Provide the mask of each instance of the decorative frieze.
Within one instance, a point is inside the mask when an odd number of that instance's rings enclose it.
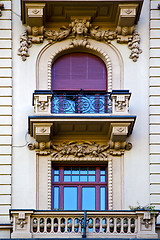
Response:
[[[135,63],[139,56],[142,51],[139,46],[140,44],[140,38],[139,34],[134,31],[134,27],[131,24],[133,21],[132,15],[129,14],[125,20],[130,19],[129,24],[126,20],[126,25],[123,25],[124,21],[122,16],[120,19],[116,30],[101,30],[99,26],[93,27],[89,20],[83,18],[75,19],[69,25],[69,27],[63,26],[57,31],[49,29],[44,32],[44,26],[39,24],[40,25],[33,25],[32,20],[26,31],[29,40],[33,43],[39,43],[43,42],[44,37],[52,44],[58,41],[61,41],[69,37],[72,39],[70,46],[77,47],[81,46],[85,47],[89,46],[89,38],[95,39],[97,41],[103,41],[109,43],[116,38],[118,43],[128,43],[128,48],[132,50],[130,57]],[[29,15],[29,19],[32,19],[31,15]],[[126,11],[129,12],[129,10],[127,7]],[[37,11],[34,9],[35,13]],[[131,9],[132,14],[133,9]]]
[[[74,160],[83,161],[108,161],[108,156],[111,155],[116,156],[120,156],[124,154],[125,150],[129,150],[133,147],[131,143],[121,142],[116,141],[116,142],[111,141],[111,142],[105,145],[101,145],[96,143],[88,142],[81,143],[75,142],[65,143],[58,145],[54,145],[53,142],[41,142],[29,143],[28,146],[29,150],[33,150],[35,149],[37,154],[42,155],[51,155],[52,160],[57,161],[70,161]]]

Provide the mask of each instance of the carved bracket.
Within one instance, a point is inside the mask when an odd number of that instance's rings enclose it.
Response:
[[[129,50],[131,48],[131,53],[130,57],[135,63],[139,56],[142,51],[139,46],[140,44],[140,37],[138,33],[134,31],[134,24],[136,13],[135,15],[137,4],[131,4],[131,6],[127,6],[120,9],[120,13],[118,25],[116,30],[101,30],[99,26],[93,28],[89,20],[85,19],[81,18],[82,19],[74,19],[68,27],[64,26],[57,31],[53,30],[46,30],[44,34],[44,28],[42,24],[43,20],[43,14],[42,16],[44,5],[38,10],[32,8],[28,8],[28,23],[30,23],[26,30],[26,32],[28,39],[24,41],[30,41],[33,43],[42,43],[45,37],[49,43],[54,43],[70,37],[72,40],[71,44],[73,47],[84,46],[90,45],[89,44],[88,38],[92,38],[98,41],[103,41],[109,43],[116,38],[118,43],[128,43]],[[34,25],[32,21],[37,16],[37,25]],[[28,52],[28,48],[26,51]]]

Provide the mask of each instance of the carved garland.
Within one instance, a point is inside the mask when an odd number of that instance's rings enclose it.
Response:
[[[2,11],[4,8],[4,4],[2,3],[0,3],[0,18],[2,15]]]
[[[29,143],[27,147],[31,150],[36,150],[37,154],[42,155],[51,155],[51,159],[55,161],[76,161],[74,160],[83,161],[107,161],[109,155],[116,156],[120,156],[124,154],[125,150],[129,150],[133,147],[131,143],[121,142],[110,142],[109,144],[105,145],[101,145],[94,142],[88,142],[80,143],[74,142],[64,143],[60,145],[55,145],[51,142],[39,142],[41,143],[36,142],[35,144]]]
[[[101,49],[91,45],[87,45],[86,48],[101,54],[105,60],[104,61],[106,65],[107,69],[108,81],[108,91],[111,92],[112,90],[112,66],[111,61],[108,55],[102,50]],[[60,54],[60,53],[73,48],[75,46],[71,45],[67,45],[69,46],[65,46],[58,49],[54,53],[51,57],[48,62],[48,90],[51,90],[51,72],[52,64],[54,60],[55,57]]]
[[[139,57],[139,54],[143,53],[139,46],[140,44],[140,37],[138,33],[134,31],[133,27],[130,28],[126,27],[119,27],[115,30],[117,31],[107,30],[103,30],[99,29],[99,25],[98,27],[92,27],[92,26],[88,20],[85,20],[77,19],[71,23],[68,28],[64,26],[57,31],[51,30],[45,31],[41,30],[40,32],[48,41],[48,42],[52,44],[63,40],[67,38],[71,38],[72,39],[71,44],[72,47],[87,47],[90,45],[88,41],[88,37],[94,39],[98,41],[103,41],[106,43],[111,43],[112,40],[117,39],[118,44],[119,43],[128,43],[128,46],[131,51],[130,57],[135,63]],[[30,42],[35,43],[41,43],[43,38],[38,36],[33,31],[32,35],[27,35],[31,33],[30,32],[27,27],[27,31],[23,34],[21,35],[20,42],[20,47],[18,51],[20,56],[21,56],[23,61],[25,61],[28,56],[28,49],[31,45],[30,46]]]

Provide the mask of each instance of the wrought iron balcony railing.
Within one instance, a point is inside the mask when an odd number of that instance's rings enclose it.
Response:
[[[33,95],[34,101],[33,100],[34,108],[34,112],[37,114],[48,114],[46,115],[57,114],[95,114],[97,113],[102,114],[116,114],[124,115],[129,114],[129,101],[131,93],[127,90],[113,90],[112,92],[98,91],[63,91],[39,90],[35,90]]]
[[[75,113],[91,114],[98,113],[111,113],[111,106],[112,106],[110,98],[109,99],[110,93],[109,93],[102,91],[96,92],[82,91],[54,91],[52,100],[51,111],[53,113],[68,113],[66,114]]]

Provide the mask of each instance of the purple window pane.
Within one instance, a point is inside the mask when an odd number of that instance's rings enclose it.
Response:
[[[85,176],[81,175],[80,178],[80,182],[87,182],[87,176]]]
[[[95,196],[96,188],[94,187],[82,187],[82,210],[95,210],[96,202],[96,194]]]
[[[87,168],[81,168],[80,170],[80,174],[87,174]]]
[[[100,210],[105,210],[105,187],[101,187],[100,190]]]
[[[103,176],[100,176],[100,182],[105,182],[105,176],[101,175]]]
[[[79,175],[72,175],[72,182],[79,182]]]
[[[79,174],[79,168],[73,167],[72,170],[72,174]]]
[[[71,174],[71,168],[64,168],[64,174]]]
[[[59,209],[59,187],[54,187],[54,209]]]
[[[71,182],[71,176],[69,175],[65,175],[64,178],[64,182]]]
[[[77,210],[77,187],[64,187],[64,210]]]
[[[89,175],[88,177],[88,181],[91,182],[95,182],[96,181],[96,177],[94,176]]]
[[[59,177],[60,176],[56,175],[54,177],[54,182],[59,182]]]

